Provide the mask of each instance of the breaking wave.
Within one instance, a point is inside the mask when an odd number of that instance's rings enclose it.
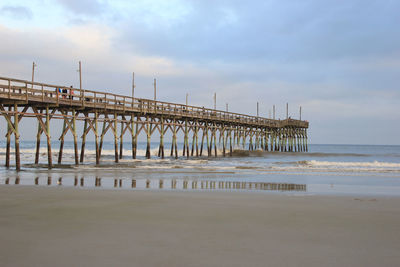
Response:
[[[316,167],[335,167],[339,168],[346,167],[354,167],[373,168],[400,168],[400,163],[382,162],[377,161],[369,162],[337,162],[323,161],[311,160],[309,161],[300,161],[297,163],[301,164]]]

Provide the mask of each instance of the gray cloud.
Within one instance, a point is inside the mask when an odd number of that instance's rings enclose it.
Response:
[[[29,8],[21,6],[9,6],[7,5],[0,8],[0,14],[2,14],[11,17],[15,19],[31,19],[33,18],[33,14],[31,10]]]
[[[107,4],[105,1],[97,0],[57,0],[58,4],[59,3],[67,9],[77,15],[97,15],[103,13],[105,10],[106,12]]]
[[[146,53],[178,57],[184,59],[207,60],[214,59],[226,61],[249,60],[285,61],[334,59],[351,57],[374,56],[396,52],[400,44],[400,28],[393,26],[399,23],[397,12],[400,8],[400,1],[376,1],[372,0],[362,1],[324,1],[310,0],[308,1],[251,1],[246,3],[219,1],[191,1],[191,12],[178,21],[171,23],[167,23],[161,18],[154,17],[152,27],[142,21],[140,12],[132,15],[133,19],[126,25],[124,37],[125,43],[131,44],[130,48]],[[386,37],[391,34],[390,40]]]

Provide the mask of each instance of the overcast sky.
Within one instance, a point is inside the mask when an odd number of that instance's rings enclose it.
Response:
[[[256,115],[256,102],[260,102],[260,114],[266,118],[275,103],[278,116],[284,118],[285,102],[289,102],[290,115],[296,119],[299,115],[299,106],[303,106],[303,118],[310,121],[310,139],[311,143],[366,144],[400,144],[400,1],[396,0],[275,0],[237,1],[187,0],[149,1],[43,0],[2,0],[0,4],[0,76],[27,79],[31,77],[32,60],[37,63],[35,81],[79,87],[77,68],[80,59],[83,67],[83,84],[84,88],[130,95],[131,89],[131,72],[135,72],[137,97],[152,98],[153,78],[157,78],[159,100],[183,103],[188,92],[190,104],[209,107],[213,107],[213,93],[217,92],[217,107],[223,110],[228,102],[230,111]]]

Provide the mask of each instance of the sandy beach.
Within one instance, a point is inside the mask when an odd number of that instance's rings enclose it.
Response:
[[[217,192],[182,192],[138,191],[32,187],[28,186],[0,186],[0,234],[1,238],[0,255],[2,266],[398,266],[400,262],[400,198],[331,196],[307,196]]]

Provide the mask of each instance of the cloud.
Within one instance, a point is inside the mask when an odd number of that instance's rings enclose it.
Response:
[[[373,1],[319,1],[315,0],[303,1],[283,1],[273,0],[268,2],[262,1],[251,1],[244,4],[237,1],[188,1],[186,11],[180,18],[172,23],[166,23],[161,17],[153,16],[151,23],[142,21],[141,9],[136,11],[123,29],[125,32],[123,41],[142,53],[156,53],[162,56],[167,55],[192,60],[216,60],[227,61],[258,60],[278,62],[285,61],[296,61],[329,60],[341,58],[354,58],[366,56],[377,56],[397,52],[400,44],[400,28],[392,26],[398,24],[397,12],[400,8],[400,2],[390,1],[383,2]],[[385,38],[391,34],[391,39]]]
[[[58,4],[59,2],[63,7],[77,15],[98,15],[106,11],[107,6],[107,2],[106,1],[96,0],[57,0]]]
[[[10,17],[16,19],[25,19],[29,20],[33,18],[33,14],[31,10],[29,8],[21,6],[11,6],[7,5],[0,8],[0,14],[2,14]]]

